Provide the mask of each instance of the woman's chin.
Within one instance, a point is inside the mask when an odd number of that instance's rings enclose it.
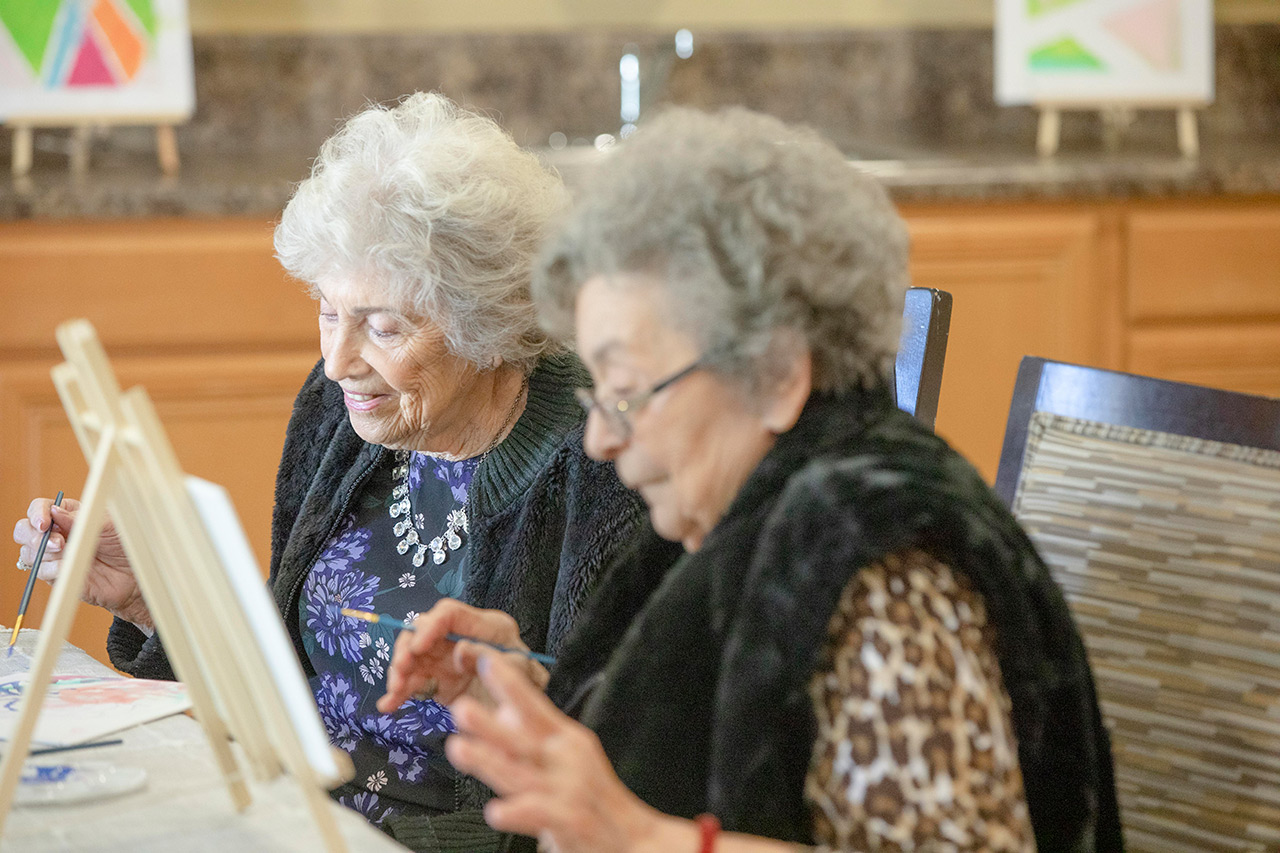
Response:
[[[675,542],[681,542],[688,551],[695,551],[701,544],[703,536],[690,522],[678,513],[674,512],[663,506],[656,506],[650,505],[650,521],[655,532],[664,539]]]
[[[392,446],[388,443],[389,437],[380,419],[371,418],[367,414],[355,411],[348,410],[349,422],[354,432],[364,441],[370,444],[386,446]]]

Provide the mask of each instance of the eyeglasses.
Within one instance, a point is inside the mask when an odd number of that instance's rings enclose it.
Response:
[[[631,437],[633,429],[632,417],[656,395],[705,365],[707,359],[705,355],[684,368],[661,380],[647,390],[626,399],[604,402],[596,398],[592,388],[575,388],[575,397],[589,416],[593,409],[598,411],[611,431],[624,441]]]

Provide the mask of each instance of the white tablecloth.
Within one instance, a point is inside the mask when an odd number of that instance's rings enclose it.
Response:
[[[262,851],[323,851],[323,844],[297,785],[285,777],[267,783],[251,782],[253,801],[244,812],[236,813],[203,733],[195,719],[180,714],[120,733],[123,744],[47,756],[60,762],[101,761],[146,769],[148,781],[143,790],[113,798],[79,805],[13,806],[0,839],[0,848],[17,851],[129,851],[133,853],[188,851],[231,851],[235,853]],[[350,851],[402,851],[406,850],[348,809],[331,802]],[[55,669],[60,674],[102,675],[115,673],[79,649],[67,643]],[[39,631],[22,630],[17,647],[33,657]]]

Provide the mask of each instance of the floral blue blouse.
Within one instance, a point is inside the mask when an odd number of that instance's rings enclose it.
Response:
[[[480,458],[451,462],[412,452],[408,457],[407,484],[398,459],[371,474],[354,506],[311,569],[303,589],[299,616],[304,646],[316,673],[310,684],[331,742],[351,755],[356,770],[352,782],[334,792],[339,801],[378,824],[395,815],[433,814],[453,808],[453,772],[443,755],[443,738],[456,729],[447,709],[431,700],[411,700],[393,714],[378,713],[374,703],[382,695],[396,630],[384,624],[372,624],[339,614],[340,607],[370,611],[409,621],[442,598],[460,595],[468,572],[468,535],[461,529],[441,563],[428,548],[415,567],[416,546],[399,544],[408,534],[409,519],[423,544],[437,538],[448,539],[450,513],[465,509],[468,491]],[[409,512],[391,516],[392,507],[408,497]]]

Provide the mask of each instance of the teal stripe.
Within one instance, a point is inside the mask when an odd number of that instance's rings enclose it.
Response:
[[[83,25],[82,4],[77,0],[70,0],[70,2],[64,2],[60,11],[62,18],[54,60],[49,66],[49,72],[45,82],[47,88],[55,88],[62,85],[69,73],[66,67],[69,63],[69,57],[79,43],[79,36],[83,34],[84,29]]]

